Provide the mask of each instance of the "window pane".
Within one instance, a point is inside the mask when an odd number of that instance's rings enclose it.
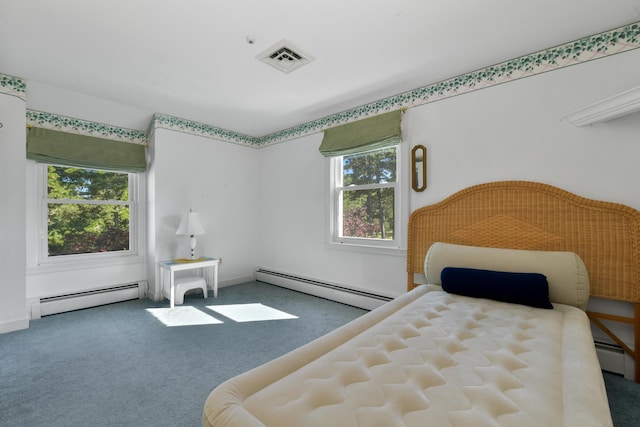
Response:
[[[383,183],[396,182],[396,148],[392,147],[366,153],[347,156],[343,156],[343,186],[355,185],[376,184]]]
[[[128,173],[122,173],[79,168],[56,166],[48,166],[47,190],[49,199],[101,200],[114,200],[127,201],[129,197],[128,192]]]
[[[380,188],[382,189],[360,190],[346,190],[342,192],[343,220],[342,236],[347,237],[372,238],[390,240],[394,238],[394,188]]]
[[[106,205],[57,204],[48,204],[48,255],[52,256],[129,250],[129,206]]]

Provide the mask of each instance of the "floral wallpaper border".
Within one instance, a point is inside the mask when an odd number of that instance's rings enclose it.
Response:
[[[24,80],[20,78],[7,75],[0,74],[0,93],[19,97],[21,99],[26,102],[26,84]]]
[[[631,50],[640,48],[640,21],[562,45],[517,58],[390,97],[316,120],[260,137],[255,137],[184,119],[156,113],[146,132],[120,128],[108,125],[41,112],[27,110],[27,124],[83,134],[144,144],[156,128],[161,128],[211,138],[255,148],[263,147],[319,132],[331,127],[348,123],[393,110],[408,108],[434,102],[485,88]],[[0,74],[0,93],[17,96],[26,101],[26,85],[24,79]]]
[[[26,110],[27,126],[33,126],[79,134],[146,145],[147,143],[147,132],[122,128],[84,120],[31,110]]]
[[[184,119],[174,117],[167,115],[156,113],[154,116],[152,126],[153,129],[162,128],[186,133],[220,140],[241,145],[256,147],[260,147],[260,138],[250,136],[223,129],[210,125],[194,122]]]

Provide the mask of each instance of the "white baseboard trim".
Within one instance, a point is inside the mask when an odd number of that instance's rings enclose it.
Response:
[[[635,368],[633,360],[618,344],[596,340],[595,343],[596,351],[599,361],[602,370],[622,375],[627,379],[632,380],[635,378]]]
[[[256,270],[256,280],[294,290],[361,308],[371,310],[393,299],[391,296],[377,294],[367,291],[344,286],[338,284],[295,275],[279,271],[258,267]]]
[[[218,287],[220,288],[251,282],[253,282],[257,279],[252,275],[250,276],[245,276],[219,281]]]
[[[38,319],[43,316],[108,304],[135,299],[143,299],[147,293],[147,283],[145,279],[132,283],[68,294],[54,296],[28,299],[28,311],[31,319]]]
[[[12,332],[29,328],[29,321],[28,317],[23,319],[19,319],[7,321],[0,322],[0,334],[9,333],[7,332]]]

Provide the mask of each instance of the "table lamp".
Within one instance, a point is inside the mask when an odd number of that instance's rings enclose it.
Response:
[[[190,255],[191,260],[195,259],[196,235],[201,235],[206,233],[200,222],[198,212],[193,212],[190,208],[190,211],[184,215],[176,231],[176,235],[185,235],[190,237],[189,241],[191,250]]]

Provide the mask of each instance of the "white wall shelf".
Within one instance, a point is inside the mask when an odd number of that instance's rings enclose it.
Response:
[[[602,100],[564,116],[564,118],[574,125],[579,127],[591,124],[610,120],[640,111],[640,86],[639,86]]]

